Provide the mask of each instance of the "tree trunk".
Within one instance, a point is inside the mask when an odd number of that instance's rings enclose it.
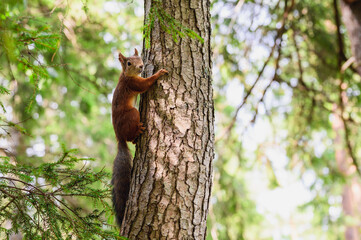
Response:
[[[211,34],[209,0],[169,0],[162,3],[163,9],[171,16],[184,26],[197,32],[204,40],[203,44],[197,40],[184,37],[175,42],[170,34],[164,32],[156,20],[151,33],[151,45],[149,50],[142,51],[145,65],[145,76],[150,76],[160,68],[164,68],[169,71],[169,75],[162,78],[146,93],[141,96],[140,106],[141,120],[147,128],[138,142],[133,168],[130,192],[123,225],[121,231],[121,235],[132,239],[205,239],[206,231],[206,222],[212,183],[212,162],[214,155],[214,113],[211,78],[211,57],[210,40]],[[145,16],[148,16],[154,0],[145,0]]]
[[[352,53],[355,58],[356,65],[356,69],[360,76],[361,76],[361,0],[341,0],[341,9],[343,17],[343,21],[347,29],[351,44]]]
[[[350,177],[350,175],[354,174],[356,169],[347,153],[345,149],[345,145],[342,134],[344,131],[344,125],[342,120],[340,116],[339,117],[340,112],[337,106],[335,104],[334,109],[334,117],[332,123],[332,127],[335,133],[334,145],[335,147],[335,157],[338,169],[343,176],[348,179],[347,183],[343,186],[342,203],[343,212],[346,217],[355,219],[359,219],[361,214],[360,202],[361,200],[361,187],[359,181],[359,176]],[[359,230],[360,232],[360,224],[355,224],[346,226],[345,233],[345,240],[360,240]],[[344,92],[343,94],[343,98],[347,98]]]
[[[343,17],[343,21],[347,29],[351,45],[352,53],[356,63],[356,69],[361,77],[361,0],[341,0],[341,9]],[[345,232],[345,240],[356,240],[360,239],[360,225],[358,222],[361,215],[360,200],[361,202],[361,187],[358,176],[353,176],[350,180],[344,187],[342,198],[342,203],[344,215],[353,218],[358,223],[351,226],[347,226]],[[341,139],[341,134],[344,128],[342,119],[335,113],[335,117],[333,121],[333,128],[336,134],[335,142],[336,150],[336,159],[339,170],[345,177],[349,176],[355,172],[355,166],[352,165],[352,161],[346,152],[346,150],[340,147],[345,145]],[[342,97],[347,103],[347,98],[345,93],[342,93]]]

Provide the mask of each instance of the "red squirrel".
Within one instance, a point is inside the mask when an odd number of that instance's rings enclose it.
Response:
[[[131,165],[132,158],[126,142],[128,141],[135,143],[137,138],[145,129],[140,121],[140,115],[138,110],[134,106],[135,99],[138,94],[146,92],[154,83],[159,78],[169,72],[164,69],[159,70],[156,74],[148,78],[143,78],[139,76],[143,70],[143,62],[136,48],[134,55],[129,57],[124,57],[119,51],[119,60],[122,66],[123,71],[120,76],[119,81],[114,92],[112,103],[112,122],[118,144],[118,152],[114,161],[112,181],[113,189],[112,193],[113,197],[113,205],[118,225],[121,226],[124,215],[126,203],[129,194],[131,174],[132,164]]]

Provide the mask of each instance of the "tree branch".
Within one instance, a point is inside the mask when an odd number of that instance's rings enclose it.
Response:
[[[290,6],[288,6],[288,0],[285,0],[284,14],[283,14],[281,27],[278,30],[272,47],[269,55],[267,59],[264,63],[255,81],[247,92],[242,102],[237,108],[235,112],[229,125],[228,126],[220,136],[216,138],[215,142],[217,142],[221,139],[224,139],[225,135],[228,140],[230,134],[230,132],[233,128],[236,122],[239,113],[242,108],[246,103],[254,88],[257,84],[261,78],[266,67],[272,58],[277,45],[281,44],[280,43],[276,43],[281,39],[286,30],[285,26],[290,12],[293,8],[295,4],[295,0],[292,0]]]

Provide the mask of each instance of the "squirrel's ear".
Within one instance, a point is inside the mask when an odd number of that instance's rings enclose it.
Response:
[[[134,56],[139,56],[138,53],[138,51],[135,47],[135,51]]]
[[[126,60],[126,57],[121,54],[123,53],[119,52],[119,57],[118,58],[121,63],[125,64]]]

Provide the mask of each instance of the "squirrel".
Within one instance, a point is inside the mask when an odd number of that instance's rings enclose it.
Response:
[[[121,227],[125,211],[126,203],[130,189],[130,185],[132,165],[132,158],[126,141],[129,141],[135,144],[139,136],[145,129],[140,121],[140,115],[138,110],[133,105],[138,94],[146,92],[154,83],[159,78],[169,72],[164,69],[160,70],[152,76],[147,78],[143,78],[139,76],[143,70],[143,62],[136,48],[134,55],[129,57],[124,57],[119,51],[119,60],[122,66],[123,71],[120,76],[119,81],[115,89],[112,102],[112,121],[118,145],[118,152],[114,161],[112,181],[113,188],[112,192],[113,206],[115,212],[117,224]]]

